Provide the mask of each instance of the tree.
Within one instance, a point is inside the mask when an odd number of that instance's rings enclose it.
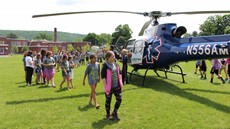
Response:
[[[197,31],[193,31],[192,34],[193,38],[194,37],[198,36],[198,32]]]
[[[16,45],[12,46],[11,51],[11,52],[15,54],[18,53],[18,48]]]
[[[126,41],[131,38],[132,33],[133,33],[131,29],[129,28],[128,24],[124,24],[126,25],[121,25],[117,26],[114,33],[112,33],[112,44],[115,45],[115,44],[121,35],[124,39],[125,41],[126,39]]]
[[[186,38],[191,37],[191,34],[189,33],[185,33],[183,36],[183,38]]]
[[[11,38],[16,39],[18,38],[17,34],[16,34],[9,32],[11,33],[7,34],[7,38]]]
[[[97,46],[100,44],[98,44],[99,42],[99,38],[97,34],[93,33],[89,33],[88,35],[83,38],[83,41],[91,42],[91,45],[95,45]]]
[[[40,40],[44,40],[53,41],[53,36],[51,35],[49,35],[45,33],[38,33],[35,37],[35,39]]]
[[[227,26],[225,29],[225,34],[230,34],[230,26]]]
[[[79,53],[80,49],[81,51],[80,47],[76,47],[76,49]]]
[[[88,43],[86,46],[85,44],[82,48],[82,52],[90,51],[90,45]]]
[[[59,49],[57,45],[54,45],[52,49],[53,52],[56,53],[57,53]]]
[[[24,46],[22,49],[22,52],[28,51],[29,49],[29,47],[28,46]]]
[[[109,34],[103,33],[98,36],[99,38],[99,46],[100,46],[104,45],[108,43],[109,44],[111,44],[112,40],[112,36]]]
[[[68,51],[70,52],[74,50],[74,48],[72,44],[68,44],[67,48],[67,52]]]
[[[223,16],[217,15],[213,16],[211,16],[207,18],[207,19],[204,23],[200,25],[200,32],[201,30],[200,34],[203,35],[220,35],[225,33],[225,30],[227,26],[230,26],[230,15],[225,15]]]

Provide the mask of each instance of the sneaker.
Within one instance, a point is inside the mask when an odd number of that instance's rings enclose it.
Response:
[[[228,78],[225,78],[225,81],[228,81]]]
[[[100,107],[100,105],[98,103],[96,106],[96,109],[99,109]]]
[[[197,74],[195,71],[194,74]]]
[[[222,83],[225,84],[225,81],[223,79]]]
[[[205,76],[203,79],[207,79]]]
[[[113,117],[109,114],[107,114],[106,117],[107,120],[113,120]]]
[[[113,112],[112,115],[113,119],[118,120],[119,122],[120,118],[117,116],[119,115],[115,112]]]

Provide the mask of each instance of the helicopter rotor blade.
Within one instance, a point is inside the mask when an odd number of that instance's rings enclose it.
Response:
[[[125,11],[81,11],[79,12],[70,12],[58,13],[44,14],[37,15],[33,15],[32,18],[44,17],[55,16],[64,15],[79,14],[94,13],[125,13],[136,14],[141,15],[148,16],[148,13],[139,12]]]
[[[146,22],[145,23],[142,27],[141,31],[139,32],[138,36],[140,36],[144,34],[145,28],[146,30],[151,23],[152,23],[153,19],[150,20]]]
[[[190,15],[195,14],[215,14],[222,13],[220,14],[226,13],[230,13],[230,11],[226,10],[221,10],[223,11],[219,10],[221,11],[196,11],[182,12],[169,12],[163,13],[163,16],[165,16],[177,15],[182,14],[186,14]]]

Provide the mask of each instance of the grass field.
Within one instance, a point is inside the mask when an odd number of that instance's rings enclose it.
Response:
[[[97,99],[101,106],[99,110],[92,106],[88,105],[90,89],[88,85],[82,87],[82,82],[85,66],[75,69],[75,77],[74,81],[75,89],[69,91],[64,89],[60,91],[59,87],[53,88],[41,85],[25,86],[24,77],[24,73],[21,59],[22,55],[15,55],[10,57],[0,57],[0,117],[0,128],[12,128],[16,129],[37,128],[42,128],[46,129],[55,128],[67,128],[65,129],[78,128],[86,129],[95,128],[115,128],[132,129],[136,128],[177,129],[189,129],[224,128],[230,128],[230,83],[222,84],[220,80],[215,76],[213,84],[209,83],[210,76],[209,72],[211,63],[208,60],[207,80],[201,80],[199,75],[194,74],[195,62],[181,63],[180,64],[186,74],[185,78],[186,84],[182,83],[179,75],[168,74],[168,79],[161,78],[157,77],[155,73],[149,71],[146,79],[145,86],[139,86],[143,80],[138,77],[133,77],[131,84],[123,86],[123,100],[119,111],[120,121],[105,120],[105,111],[104,106],[105,98],[101,81],[98,85],[97,90]],[[62,81],[61,72],[56,72],[55,77],[56,87]],[[111,106],[113,107],[115,100],[114,96]],[[142,75],[145,71],[139,71]],[[164,75],[161,71],[160,75]]]

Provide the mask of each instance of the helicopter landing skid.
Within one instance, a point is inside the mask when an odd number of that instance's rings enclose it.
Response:
[[[135,74],[134,71],[137,72],[138,70],[139,69],[135,68],[130,72],[128,72],[130,75],[130,82],[131,80],[132,75],[139,76],[137,77],[142,77],[143,78],[142,85],[143,86],[144,86],[145,78],[146,80],[146,75],[148,71],[148,70],[152,68],[152,66],[151,66],[147,68],[144,75]]]
[[[184,74],[182,68],[178,65],[174,64],[176,65],[173,65],[169,68],[171,69],[167,69],[159,70],[158,71],[162,71],[166,74],[165,75],[166,80],[168,77],[167,78],[167,73],[177,74],[181,75],[182,79],[182,82],[185,83],[184,76],[186,76],[185,72]],[[178,67],[180,70],[180,72],[173,71],[173,67]],[[158,69],[154,69],[154,72],[158,75],[156,76],[161,77],[157,72],[157,70]]]

